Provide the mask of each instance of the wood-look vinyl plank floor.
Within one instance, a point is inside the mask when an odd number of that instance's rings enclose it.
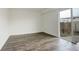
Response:
[[[29,34],[21,35],[11,36],[7,41],[1,50],[2,51],[78,51],[79,49],[79,44],[75,44],[77,45],[70,43],[72,42],[65,41],[67,40],[60,39],[50,35],[43,33],[37,33],[35,34]]]

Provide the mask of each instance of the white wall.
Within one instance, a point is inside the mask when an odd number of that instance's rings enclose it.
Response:
[[[26,34],[30,33],[43,32],[43,31],[49,34],[53,35],[58,36],[58,12],[54,10],[51,10],[42,14],[39,12],[35,10],[31,9],[0,9],[0,50],[4,44],[7,40],[10,34],[11,35],[15,35]]]
[[[44,12],[46,13],[42,14],[43,18],[42,16],[43,20],[43,31],[49,34],[54,35],[58,37],[58,11],[54,10],[50,10],[52,11]]]
[[[41,13],[35,10],[35,11],[32,9],[11,9],[10,12],[10,21],[9,19],[10,27],[10,34],[13,35],[25,34],[32,33],[41,32],[45,32],[52,35],[58,36],[58,10],[57,12],[55,8],[55,10],[51,9],[50,11],[50,9],[47,11],[41,14]]]
[[[7,18],[8,14],[7,11],[8,13],[8,9],[2,9],[1,7],[0,12],[0,50],[4,44],[5,43],[9,36],[8,31],[8,16]]]
[[[41,19],[40,12],[32,10],[33,9],[11,9],[10,12],[10,21],[9,19],[10,25],[10,31],[11,35],[25,34],[31,33],[42,32],[41,29]]]

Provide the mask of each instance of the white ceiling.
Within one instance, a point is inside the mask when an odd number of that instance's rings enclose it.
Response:
[[[69,9],[67,8],[12,8],[14,9],[18,9],[22,10],[23,9],[28,10],[35,11],[43,13],[53,10],[52,11],[58,10],[59,11],[66,9]]]
[[[14,9],[24,9],[36,11],[42,11],[53,10],[53,11],[56,10],[60,10],[69,9],[67,8],[11,8]]]
[[[50,9],[55,10],[61,9],[59,10],[69,9],[67,8],[28,8],[26,9],[36,10],[41,11]]]
[[[68,8],[29,8],[32,10],[42,12],[46,12],[52,10],[53,11],[58,10],[59,11],[67,9],[70,9]]]
[[[58,8],[30,8],[33,10],[39,11],[43,11],[53,9],[51,10],[56,10]]]

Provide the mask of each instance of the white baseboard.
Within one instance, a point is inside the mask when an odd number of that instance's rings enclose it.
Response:
[[[40,33],[42,31],[37,31],[39,32],[35,32],[23,33],[12,33],[9,35],[13,36],[11,35],[17,35],[28,34],[36,33]]]

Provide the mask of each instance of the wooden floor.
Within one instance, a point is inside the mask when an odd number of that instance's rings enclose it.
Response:
[[[11,36],[5,44],[1,51],[78,51],[79,49],[79,44],[75,44],[77,45],[70,43],[72,42],[65,41],[67,40],[60,39],[50,35],[43,33],[39,33],[35,34],[21,35]]]

